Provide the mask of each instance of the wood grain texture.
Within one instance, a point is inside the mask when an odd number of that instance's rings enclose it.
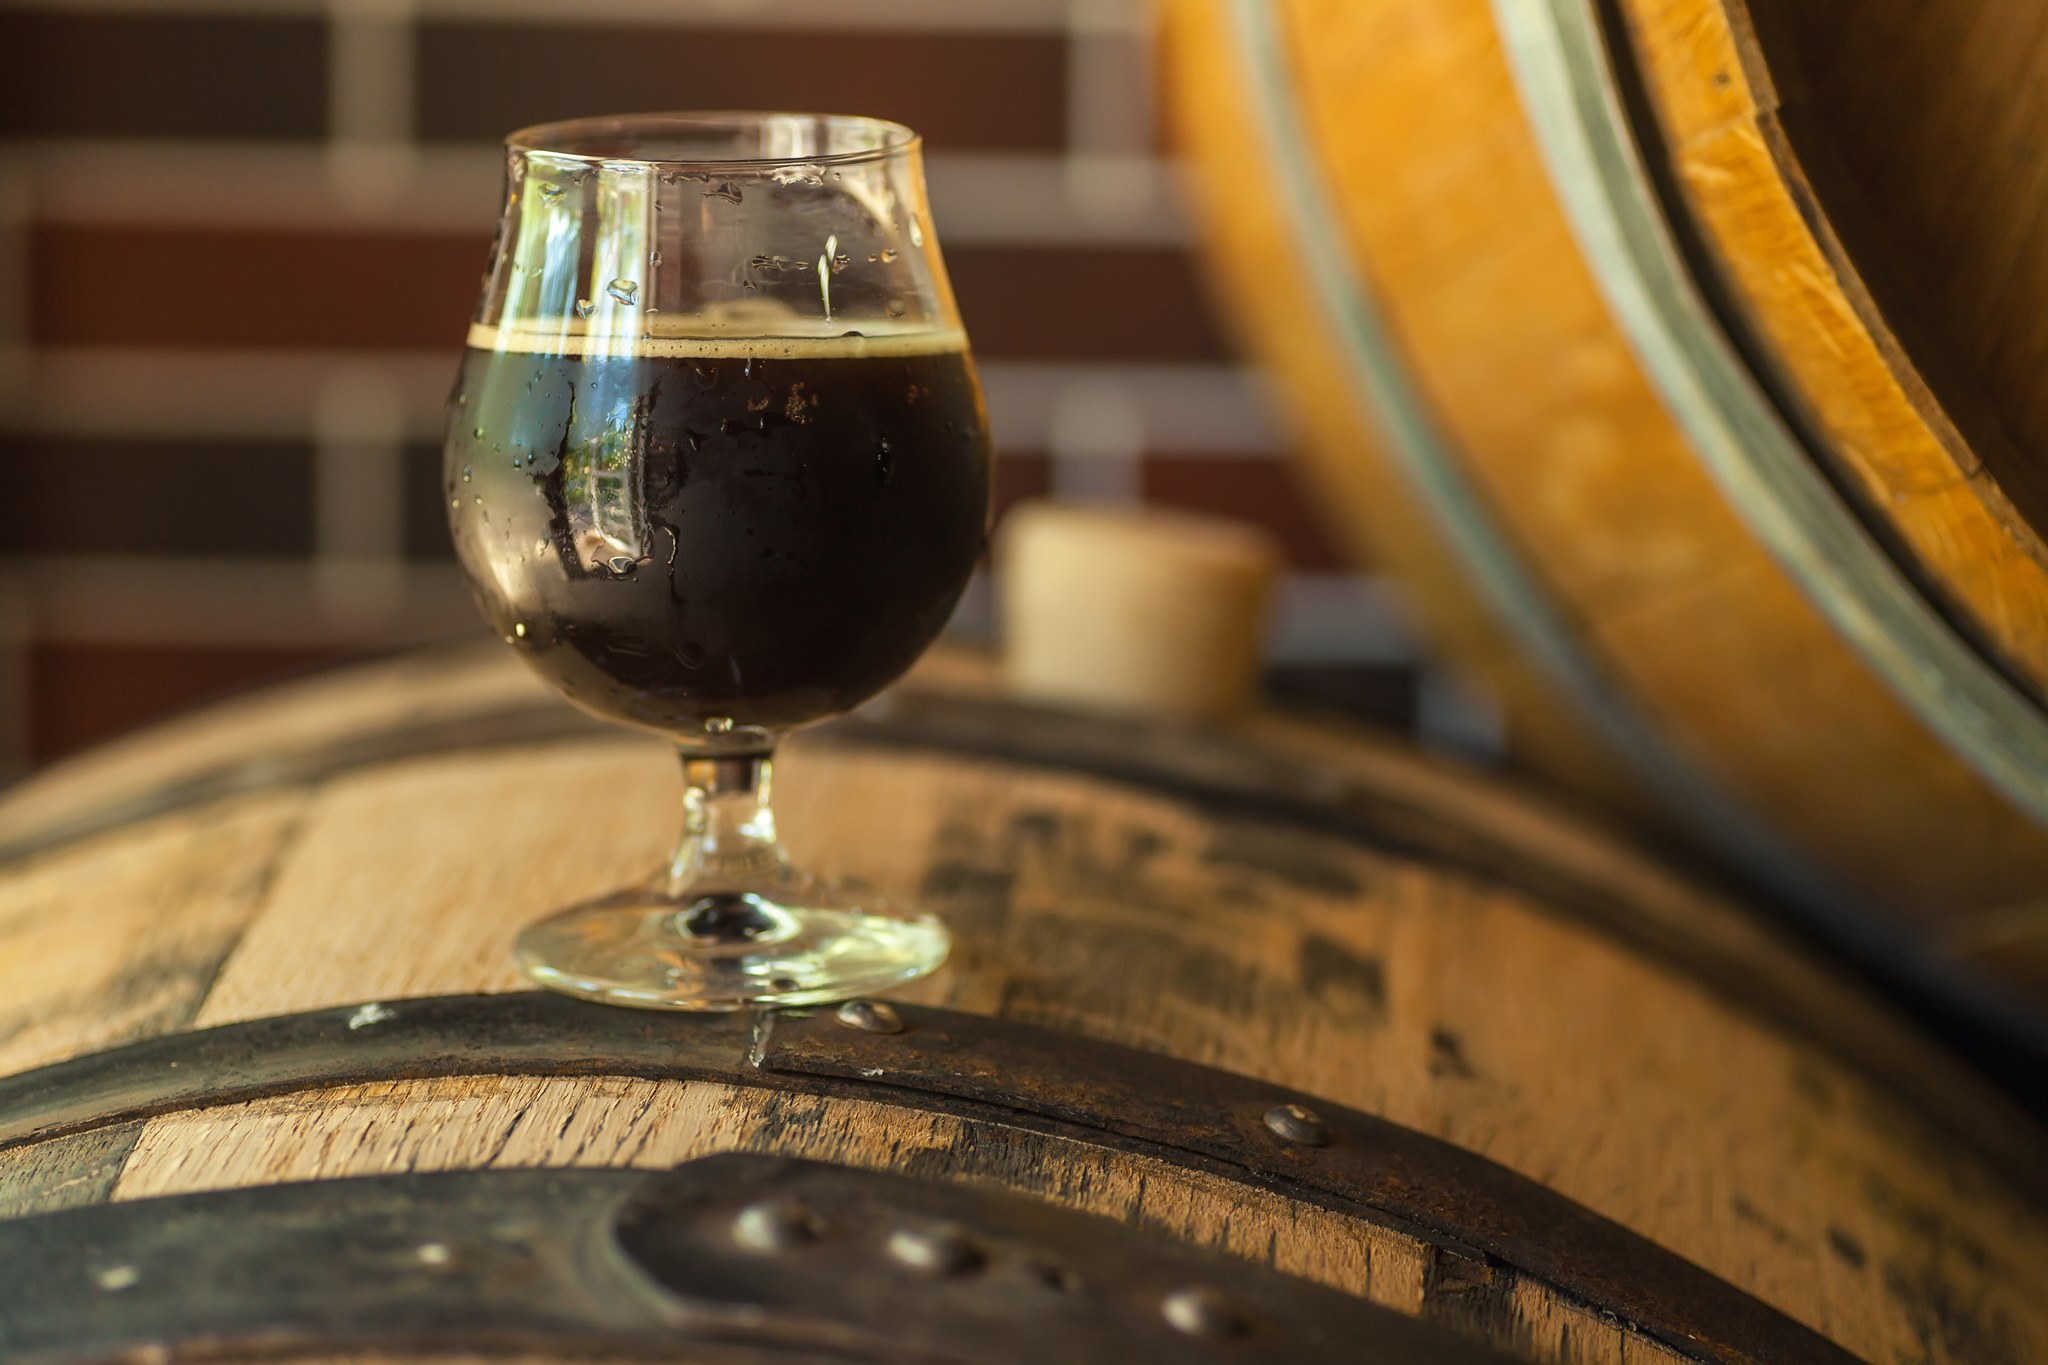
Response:
[[[2048,868],[2048,836],[2003,801],[1914,718],[1806,598],[1728,504],[1665,409],[1608,309],[1550,182],[1485,1],[1291,0],[1277,7],[1295,108],[1307,132],[1307,152],[1374,307],[1393,335],[1423,407],[1435,419],[1494,526],[1558,610],[1581,648],[1682,754],[1846,887],[2020,990],[2048,995],[2038,955],[2024,950]],[[1242,58],[1226,44],[1220,5],[1189,0],[1173,9],[1182,61],[1176,112],[1194,156],[1214,255],[1253,321],[1246,336],[1276,364],[1293,409],[1311,415],[1355,401],[1327,358],[1303,357],[1321,307],[1303,297],[1264,155],[1218,130],[1215,102],[1246,99]],[[1326,472],[1339,519],[1388,532],[1385,556],[1418,582],[1426,607],[1441,607],[1444,547],[1406,498],[1382,496],[1390,474],[1371,446],[1308,416],[1305,453]],[[1548,775],[1570,775],[1584,750],[1536,747],[1524,756]],[[1513,651],[1499,636],[1464,656],[1494,664]],[[1523,665],[1504,670],[1516,713],[1528,696]],[[1483,621],[1452,600],[1457,632]]]
[[[413,1171],[557,1165],[663,1167],[717,1151],[765,1151],[1015,1189],[1066,1207],[1098,1213],[1325,1283],[1409,1314],[1448,1319],[1481,1309],[1495,1318],[1474,1334],[1522,1346],[1528,1359],[1545,1362],[1683,1359],[1532,1286],[1525,1294],[1516,1276],[1481,1266],[1462,1277],[1444,1273],[1439,1252],[1403,1233],[1146,1158],[1118,1157],[1063,1139],[883,1105],[698,1083],[480,1078],[392,1084],[319,1092],[158,1121],[117,1192],[120,1198],[288,1180]]]
[[[188,1026],[261,901],[298,829],[304,802],[289,791],[178,813],[149,827],[96,838],[8,868],[0,877],[0,1067],[8,1072]]]
[[[1962,435],[1895,335],[1830,219],[1816,210],[1817,193],[1779,114],[1778,97],[1739,0],[1640,0],[1626,10],[1629,33],[1663,132],[1665,156],[1724,283],[1810,422],[1824,437],[1818,448],[1861,494],[1868,515],[1896,532],[1920,569],[2016,669],[2039,686],[2048,679],[2048,547],[2016,511],[1977,449]]]
[[[1798,5],[1758,5],[1757,46],[1777,74],[1787,134],[1802,160],[1815,167],[1814,188],[1822,209],[1869,271],[1876,299],[1943,402],[1950,405],[1993,478],[2038,532],[2048,525],[2048,476],[2040,458],[2048,448],[2048,400],[2039,379],[2048,358],[2048,32],[2048,10],[2001,0],[1948,0],[1935,6],[1902,0],[1812,0]]]
[[[43,1141],[21,1151],[4,1178],[0,1178],[0,1220],[105,1202],[110,1198],[144,1126],[140,1120],[109,1125]]]
[[[1245,811],[1221,820],[1177,797],[1070,773],[944,754],[834,745],[828,735],[798,740],[778,771],[779,803],[796,851],[822,870],[945,913],[961,944],[947,970],[906,994],[1173,1054],[1328,1096],[1486,1154],[1667,1245],[1873,1360],[2004,1361],[2048,1355],[2048,1305],[2037,1292],[2048,1224],[1964,1147],[1829,1054],[1786,1037],[1656,957],[1627,950],[1529,889],[1432,860]],[[0,900],[35,939],[23,980],[57,982],[93,956],[101,982],[146,979],[165,944],[239,932],[202,1005],[109,1013],[89,1028],[80,1002],[5,1057],[11,1069],[142,1033],[364,1000],[517,986],[505,953],[515,928],[555,903],[617,883],[652,864],[670,835],[676,778],[659,745],[599,735],[583,741],[387,761],[269,798],[243,796],[61,849],[0,876]],[[1455,1321],[1542,1360],[1661,1359],[1641,1338],[1618,1339],[1540,1286],[1472,1275],[1378,1229],[1212,1178],[1130,1167],[1098,1150],[883,1105],[678,1083],[484,1078],[385,1083],[168,1115],[148,1122],[120,1173],[119,1197],[352,1172],[486,1164],[661,1163],[720,1144],[761,1146],[1004,1184],[1130,1216]],[[1644,918],[1759,955],[1781,953],[1734,911],[1600,837],[1495,788],[1346,734],[1268,718],[1251,727],[1275,749],[1319,747],[1332,771],[1399,802],[1462,809],[1478,837],[1556,853],[1560,871],[1634,899]],[[0,1189],[21,1208],[106,1188],[106,1158],[69,1138],[0,1155]],[[121,912],[148,933],[100,933]],[[1877,1017],[1845,990],[1841,1010]],[[91,996],[68,979],[60,1003]]]

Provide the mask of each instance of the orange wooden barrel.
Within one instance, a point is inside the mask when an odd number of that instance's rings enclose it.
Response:
[[[498,650],[368,667],[186,720],[53,770],[0,801],[0,1359],[19,1365],[165,1359],[616,1359],[976,1362],[1371,1361],[1391,1365],[1848,1365],[1859,1360],[2001,1365],[2048,1357],[2040,1132],[1886,1011],[1763,930],[1725,897],[1501,786],[1352,730],[1264,713],[1210,728],[1092,718],[998,701],[975,663],[944,656],[866,713],[798,737],[780,761],[778,802],[795,852],[813,867],[943,912],[958,939],[952,963],[887,1004],[713,1017],[617,1009],[527,990],[510,965],[510,938],[533,915],[637,873],[671,834],[676,774],[660,744],[582,720]]]
[[[1439,643],[1497,684],[1520,760],[1554,780],[1705,847],[1809,922],[2039,1040],[2048,992],[2048,506],[2048,414],[2038,377],[2048,357],[2048,96],[2048,32],[2035,8],[1969,0],[1749,7],[1740,0],[1179,0],[1167,6],[1167,76],[1220,295],[1279,380],[1300,444],[1341,526],[1409,582]]]

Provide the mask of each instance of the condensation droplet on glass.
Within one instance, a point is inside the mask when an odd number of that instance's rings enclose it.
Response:
[[[594,303],[588,298],[578,298],[574,306],[575,315],[580,318],[588,318],[594,310]]]
[[[894,248],[885,248],[880,254],[880,259],[882,263],[890,263],[896,260],[899,254]]]
[[[649,260],[650,264],[657,267],[663,263],[664,258],[662,253],[658,250],[655,250],[650,253]]]
[[[546,538],[536,540],[534,553],[538,556],[546,554],[548,543]]]
[[[466,392],[458,392],[455,397],[455,402],[458,407],[466,407]]]
[[[607,286],[607,293],[620,303],[630,305],[635,302],[638,287],[636,282],[622,277],[611,280]]]
[[[477,426],[472,429],[472,439],[480,441],[485,438],[485,430],[482,426]]]
[[[544,200],[551,202],[561,199],[565,192],[564,188],[560,184],[552,182],[544,182],[540,188],[540,193]]]
[[[908,312],[908,305],[905,299],[900,296],[893,296],[886,302],[885,311],[890,318],[901,318]]]
[[[478,506],[483,505],[483,500],[480,494],[478,494],[473,496],[473,503]]]
[[[924,235],[919,216],[914,212],[909,216],[908,231],[911,243],[915,247],[921,248],[924,244]]]
[[[610,557],[608,564],[612,571],[619,574],[628,574],[637,568],[638,561],[627,555],[618,555]]]
[[[472,481],[473,475],[473,470],[472,466],[465,465],[462,470],[461,475],[462,481],[466,483]]]
[[[527,633],[527,628],[524,622],[515,623],[514,630],[514,635],[522,639],[526,637]]]

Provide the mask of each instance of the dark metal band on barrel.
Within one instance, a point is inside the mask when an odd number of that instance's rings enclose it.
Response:
[[[13,1365],[59,1365],[190,1345],[205,1355],[347,1350],[483,1350],[674,1360],[683,1347],[715,1347],[717,1362],[833,1359],[933,1365],[1120,1365],[1137,1359],[1287,1365],[1512,1365],[1507,1356],[1358,1298],[1150,1232],[1011,1193],[782,1157],[726,1153],[663,1170],[488,1170],[364,1177],[171,1196],[0,1223],[0,1350]]]
[[[162,1113],[368,1080],[474,1075],[613,1075],[824,1091],[1048,1132],[1202,1170],[1383,1224],[1524,1273],[1699,1361],[1847,1365],[1854,1358],[1783,1314],[1639,1235],[1488,1159],[1410,1129],[1246,1077],[1134,1049],[977,1015],[908,1006],[713,1018],[608,1009],[536,992],[407,1000],[276,1017],[162,1037],[0,1080],[0,1148]]]

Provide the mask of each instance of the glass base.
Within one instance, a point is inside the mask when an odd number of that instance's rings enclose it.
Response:
[[[923,976],[944,962],[951,937],[939,919],[850,904],[825,886],[797,885],[768,892],[631,890],[575,906],[526,927],[515,944],[515,960],[528,977],[544,987],[602,1002],[633,1007],[726,1012],[752,1005],[815,1005],[861,996]]]

